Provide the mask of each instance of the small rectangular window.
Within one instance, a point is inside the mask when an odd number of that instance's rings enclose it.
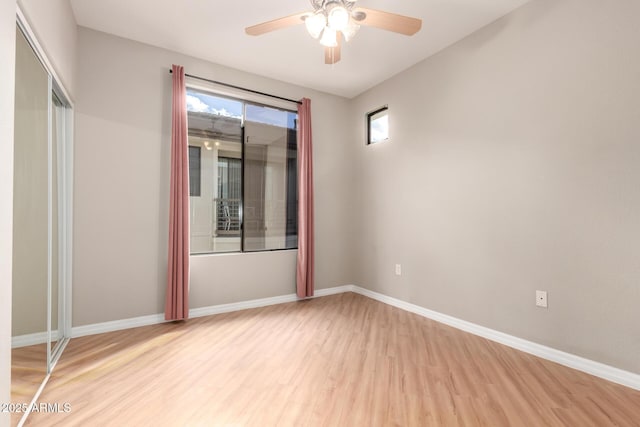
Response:
[[[367,145],[387,140],[389,139],[388,107],[385,106],[367,114]]]
[[[189,177],[190,197],[201,197],[201,147],[195,146],[189,146],[189,152],[188,150],[189,160]]]

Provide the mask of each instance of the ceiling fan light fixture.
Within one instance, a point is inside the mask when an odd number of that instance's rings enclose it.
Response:
[[[308,32],[313,38],[317,39],[322,33],[326,26],[326,18],[324,14],[320,11],[316,13],[307,17],[304,22]]]
[[[329,10],[328,15],[328,26],[337,31],[343,31],[349,25],[350,19],[350,15],[346,8],[342,6],[335,6]]]
[[[343,28],[342,33],[344,37],[346,42],[349,42],[356,34],[360,28],[360,25],[359,25],[352,21],[350,21],[348,26],[344,29]]]
[[[422,20],[420,19],[372,9],[356,7],[360,2],[356,0],[310,0],[312,11],[298,13],[258,24],[245,28],[245,33],[253,37],[284,28],[296,26],[304,22],[306,28],[310,35],[324,46],[324,56],[325,64],[334,64],[341,60],[341,46],[344,41],[348,42],[354,38],[359,31],[360,26],[365,26],[377,28],[404,35],[411,36],[417,33],[422,27]]]
[[[334,47],[338,46],[337,39],[337,34],[336,30],[335,30],[330,27],[326,27],[323,32],[320,40],[320,44],[326,47]]]

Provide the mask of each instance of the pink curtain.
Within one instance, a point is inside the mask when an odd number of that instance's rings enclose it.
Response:
[[[301,298],[314,296],[314,204],[313,175],[312,146],[311,111],[309,99],[304,98],[298,108],[299,127],[298,132],[298,204],[298,243],[297,266],[297,296]]]
[[[165,320],[182,320],[188,318],[189,264],[190,238],[189,225],[189,181],[188,158],[188,135],[186,93],[184,70],[182,66],[172,65],[173,86],[172,109],[171,171],[170,186],[170,213],[168,259],[167,285],[165,315]]]

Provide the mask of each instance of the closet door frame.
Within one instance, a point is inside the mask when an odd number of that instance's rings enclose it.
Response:
[[[72,305],[72,264],[73,220],[72,216],[73,194],[73,102],[40,44],[21,9],[17,5],[16,23],[48,74],[49,87],[48,122],[48,225],[48,247],[49,253],[47,311],[47,374],[51,373],[71,335]],[[53,245],[52,227],[58,225],[53,223],[52,201],[53,189],[53,170],[52,165],[55,158],[57,160],[58,200],[58,220],[61,224],[58,235],[58,296],[52,295],[52,268],[51,261]],[[60,122],[63,126],[59,134],[63,137],[56,141],[57,152],[53,152],[53,96],[54,92],[63,105],[63,116]],[[55,301],[58,305],[58,328],[56,337],[51,329],[52,305]],[[56,346],[51,349],[51,341],[56,338]]]

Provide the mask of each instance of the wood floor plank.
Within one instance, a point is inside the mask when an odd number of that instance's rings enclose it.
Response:
[[[493,426],[640,426],[640,392],[532,356],[350,292],[316,299],[129,330],[71,339],[39,401],[71,404],[72,412],[55,414],[37,413],[30,417],[26,425],[41,426],[227,426]]]
[[[47,375],[47,359],[46,344],[38,344],[24,347],[13,348],[11,352],[11,402],[15,404],[29,404]],[[12,412],[11,417],[11,425],[17,425],[23,414],[20,412]]]

